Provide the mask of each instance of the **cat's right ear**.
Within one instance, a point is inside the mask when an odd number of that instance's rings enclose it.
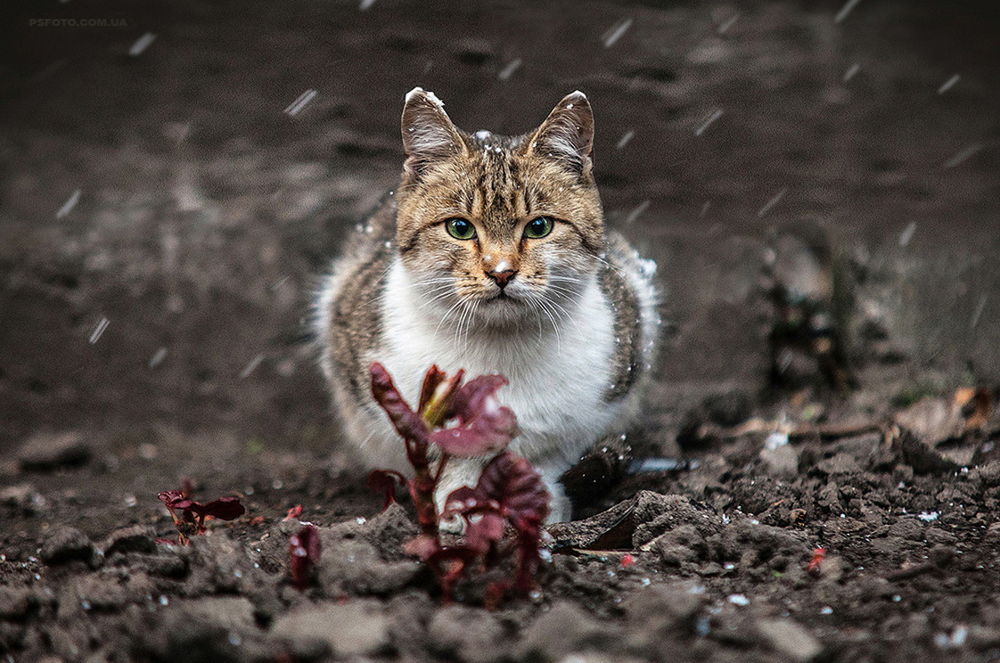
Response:
[[[401,124],[402,139],[406,158],[404,165],[404,172],[407,178],[417,179],[426,171],[427,167],[437,161],[460,153],[465,149],[465,145],[457,129],[444,110],[442,102],[432,93],[416,87],[406,95]]]

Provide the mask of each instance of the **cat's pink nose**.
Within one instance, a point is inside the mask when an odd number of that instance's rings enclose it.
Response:
[[[514,277],[518,271],[511,269],[506,269],[501,271],[486,271],[487,276],[493,280],[501,289],[505,288]]]

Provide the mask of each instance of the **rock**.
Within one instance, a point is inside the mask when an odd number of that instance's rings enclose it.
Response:
[[[353,601],[345,604],[325,603],[293,611],[278,618],[274,623],[271,630],[275,637],[293,641],[316,642],[325,643],[337,657],[360,656],[371,656],[388,653],[391,649],[388,620],[380,604],[374,601]]]
[[[40,557],[46,564],[53,565],[76,560],[90,561],[94,554],[94,547],[89,538],[80,531],[74,528],[66,526],[61,526],[55,528],[48,533],[41,548]]]
[[[666,633],[683,634],[693,630],[695,618],[703,603],[704,595],[695,590],[696,584],[687,582],[666,584],[657,584],[638,591],[623,603],[632,645],[642,648],[651,644]]]
[[[828,476],[847,474],[856,474],[862,471],[860,466],[854,456],[844,453],[839,453],[818,463],[814,468],[819,472]]]
[[[754,523],[748,520],[739,520],[732,523],[723,530],[721,534],[709,541],[709,546],[715,549],[717,560],[738,560],[741,568],[748,569],[760,567],[781,571],[785,571],[790,565],[800,564],[810,558],[811,548],[807,543],[791,532],[777,527]]]
[[[60,593],[59,608],[60,616],[71,617],[77,610],[90,611],[113,611],[121,609],[126,603],[141,602],[154,592],[154,585],[145,573],[124,573],[118,571],[92,573],[71,578],[62,588]]]
[[[174,603],[175,609],[181,613],[189,620],[209,622],[226,629],[237,630],[254,628],[255,624],[254,619],[253,605],[247,598],[232,596],[214,596]]]
[[[714,533],[717,528],[714,513],[695,503],[685,495],[663,495],[648,491],[642,491],[637,495],[634,517],[638,525],[632,538],[632,545],[636,548],[641,548],[663,533],[684,525],[692,525],[704,536]]]
[[[399,503],[393,503],[376,516],[369,518],[360,531],[360,535],[369,543],[378,549],[387,553],[391,559],[407,558],[402,549],[403,544],[414,536],[418,534],[418,528],[412,518]]]
[[[816,658],[822,651],[823,645],[802,626],[793,621],[785,619],[763,619],[757,622],[757,628],[762,638],[775,650],[795,661],[807,662]]]
[[[239,663],[275,659],[275,652],[266,653],[260,645],[260,639],[254,624],[251,604],[246,598],[224,596],[172,602],[167,608],[139,614],[133,626],[134,632],[128,640],[132,660],[150,661],[157,663]]]
[[[508,652],[508,648],[503,641],[505,630],[498,620],[492,614],[462,606],[448,606],[435,611],[428,628],[429,647],[438,654],[449,659],[457,658],[468,663],[489,663],[505,657]]]
[[[375,547],[363,540],[347,540],[338,541],[335,546],[323,546],[327,554],[322,554],[318,567],[319,581],[328,593],[337,592],[344,592],[356,594],[386,594],[405,586],[422,569],[418,561],[408,559],[395,562],[387,562],[382,559]]]
[[[38,600],[34,593],[30,589],[23,587],[19,588],[6,585],[0,585],[0,619],[22,619],[38,604]]]
[[[891,525],[888,531],[889,536],[899,537],[905,539],[913,541],[923,541],[925,537],[925,526],[913,518],[901,518]]]
[[[424,657],[429,646],[427,633],[428,621],[435,612],[437,605],[424,590],[412,590],[393,597],[388,604],[387,613],[390,620],[390,637],[397,650],[397,654],[401,660],[414,660]]]
[[[682,525],[659,536],[647,545],[658,552],[664,564],[674,567],[679,567],[687,563],[692,563],[703,559],[709,551],[704,538],[694,525]]]
[[[764,448],[759,452],[759,457],[767,471],[772,476],[784,478],[793,477],[798,474],[799,453],[797,449],[789,444],[772,449]]]
[[[549,611],[544,613],[525,629],[521,643],[516,649],[516,658],[545,661],[556,661],[571,653],[593,648],[598,649],[609,644],[611,637],[610,631],[593,617],[572,603],[561,601],[553,605]]]
[[[76,432],[64,432],[60,433],[38,433],[28,438],[21,446],[16,455],[22,469],[28,471],[49,471],[62,467],[78,466],[87,462],[91,456],[90,445],[86,442],[81,434]]]
[[[925,397],[906,409],[896,414],[894,418],[896,423],[902,427],[911,431],[926,444],[931,447],[936,447],[941,441],[960,436],[963,432],[965,422],[961,407],[949,399],[934,397]]]
[[[106,557],[114,553],[156,553],[157,547],[154,539],[155,533],[151,527],[140,525],[115,529],[100,545]]]
[[[44,498],[37,493],[33,484],[25,482],[4,487],[0,491],[0,504],[19,507],[33,511],[34,507],[44,502]]]
[[[287,567],[289,551],[289,538],[301,529],[304,524],[297,520],[282,520],[269,528],[259,541],[249,547],[251,560],[259,565],[264,570],[269,573],[277,573],[283,571]]]

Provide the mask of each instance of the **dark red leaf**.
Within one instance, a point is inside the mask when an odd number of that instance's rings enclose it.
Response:
[[[311,580],[315,567],[318,563],[321,555],[321,543],[318,528],[314,525],[309,524],[304,526],[295,534],[289,538],[289,568],[293,585],[300,590],[305,589]]]
[[[422,441],[426,441],[428,434],[427,426],[418,414],[411,409],[395,386],[390,375],[382,364],[375,362],[370,367],[373,395],[376,401],[386,412],[391,422],[403,439]]]
[[[477,514],[469,519],[464,538],[465,545],[481,554],[488,552],[494,544],[503,538],[505,526],[505,521],[498,511]]]
[[[431,433],[431,440],[437,444],[448,454],[465,457],[482,456],[497,452],[505,448],[518,433],[516,416],[510,409],[501,405],[496,396],[496,391],[507,384],[507,380],[499,374],[475,377],[455,392],[448,414],[449,419],[457,419],[458,425]]]
[[[194,502],[184,510],[190,511],[202,517],[209,516],[223,520],[233,520],[244,514],[246,510],[237,497],[223,497],[212,501],[204,505]]]
[[[371,491],[384,494],[384,501],[383,510],[396,502],[396,487],[407,486],[407,480],[401,473],[390,470],[374,470],[368,475],[367,485]]]
[[[498,503],[503,513],[519,531],[526,526],[540,527],[548,514],[550,497],[540,476],[526,459],[509,452],[505,452],[497,456],[486,465],[475,490],[477,498],[481,501],[491,499]]]

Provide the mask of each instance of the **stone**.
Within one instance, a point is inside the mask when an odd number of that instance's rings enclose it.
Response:
[[[811,633],[798,623],[787,619],[763,619],[757,622],[757,628],[762,638],[775,650],[795,661],[806,663],[815,659],[823,650],[823,646]]]
[[[699,591],[695,583],[687,582],[677,582],[668,584],[657,584],[638,590],[623,603],[626,619],[628,648],[630,652],[655,657],[659,652],[664,638],[675,640],[693,632],[697,615],[703,604],[704,598],[703,590]]]
[[[395,562],[385,562],[374,547],[364,540],[345,539],[337,543],[335,547],[325,547],[318,566],[319,582],[329,592],[336,590],[357,594],[368,594],[385,595],[404,586],[420,571],[421,565],[415,560],[406,559]]]
[[[61,526],[55,528],[48,533],[42,545],[40,552],[40,557],[46,564],[54,565],[76,560],[90,561],[94,554],[94,547],[89,538],[78,529],[66,526]]]
[[[18,588],[5,585],[0,585],[0,619],[23,619],[38,604],[38,600],[34,593],[29,589],[24,587]]]
[[[428,629],[429,646],[438,654],[450,658],[455,657],[468,663],[490,663],[505,657],[507,653],[507,647],[503,646],[504,628],[492,614],[462,606],[447,606],[436,611],[431,619]]]
[[[115,529],[100,545],[106,557],[114,553],[156,553],[157,547],[154,539],[155,533],[151,527],[140,525],[136,525]]]
[[[611,639],[611,633],[607,628],[588,613],[570,602],[562,601],[556,603],[525,629],[522,640],[516,651],[516,658],[545,661],[557,661],[571,653],[589,649],[599,649],[608,645]]]
[[[847,474],[856,474],[862,471],[860,466],[854,456],[846,453],[839,453],[816,464],[816,470],[829,476]]]
[[[379,602],[361,600],[343,604],[325,603],[296,610],[281,616],[274,623],[271,630],[275,637],[293,641],[317,642],[325,643],[337,657],[360,656],[371,656],[388,653],[391,649],[388,620]]]
[[[659,554],[664,564],[674,567],[679,567],[685,564],[699,561],[707,555],[708,549],[704,538],[694,525],[681,525],[659,536],[648,545]]]
[[[79,432],[63,432],[61,433],[38,433],[28,438],[21,446],[16,455],[22,469],[28,471],[49,471],[62,467],[77,466],[85,463],[91,458],[91,451],[90,446]]]
[[[799,454],[797,449],[789,444],[772,449],[764,448],[759,452],[759,457],[767,471],[770,475],[781,478],[789,478],[798,475]]]

